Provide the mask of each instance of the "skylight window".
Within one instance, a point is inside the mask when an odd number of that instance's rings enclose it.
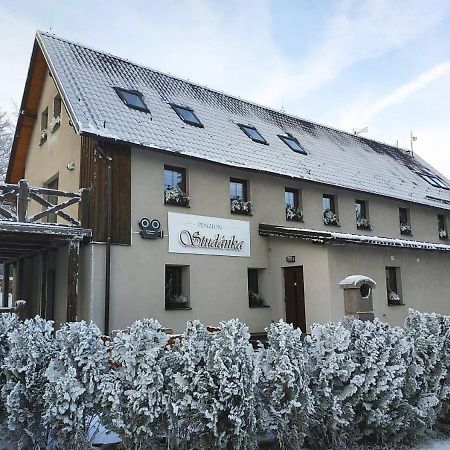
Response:
[[[260,143],[268,145],[267,141],[265,140],[255,127],[239,124],[238,125],[245,134],[254,141]]]
[[[179,117],[187,124],[203,128],[203,124],[200,121],[196,115],[193,110],[187,107],[182,107],[177,105],[171,104],[172,107]]]
[[[443,180],[436,176],[431,174],[423,173],[419,173],[417,174],[431,185],[438,188],[446,189],[450,189],[450,188]]]
[[[143,99],[143,95],[139,91],[131,90],[115,87],[114,89],[120,98],[124,103],[124,104],[130,108],[135,109],[146,112],[149,112],[148,108],[145,103]]]
[[[278,135],[281,140],[290,148],[294,151],[300,153],[305,154],[306,156],[307,153],[301,146],[295,137],[289,136]]]

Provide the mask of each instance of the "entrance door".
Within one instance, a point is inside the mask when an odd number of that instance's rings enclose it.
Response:
[[[305,304],[304,289],[303,266],[297,266],[293,267],[284,268],[285,297],[286,313],[286,323],[292,323],[294,327],[298,327],[304,332],[306,332],[306,325]]]

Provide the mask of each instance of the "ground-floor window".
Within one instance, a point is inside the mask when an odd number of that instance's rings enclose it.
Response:
[[[253,308],[256,307],[262,307],[266,306],[264,299],[260,291],[260,276],[262,269],[250,268],[248,270],[248,289],[249,307]]]
[[[165,309],[186,309],[190,308],[189,295],[189,266],[183,266],[165,265]]]
[[[401,285],[400,268],[396,267],[386,267],[385,272],[386,270],[386,279],[387,297],[388,305],[392,306],[399,305],[403,304],[401,292]]]

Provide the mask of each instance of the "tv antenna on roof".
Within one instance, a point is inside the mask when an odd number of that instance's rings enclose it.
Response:
[[[410,138],[411,152],[411,156],[414,156],[413,143],[415,141],[417,141],[417,136],[414,136],[412,130],[410,133]]]
[[[366,127],[359,129],[353,128],[353,134],[355,135],[359,135],[365,133],[369,132],[368,131],[368,127],[366,125]]]

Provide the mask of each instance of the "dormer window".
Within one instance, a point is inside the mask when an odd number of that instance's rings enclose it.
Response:
[[[179,106],[177,105],[171,104],[172,107],[179,117],[186,123],[190,125],[203,128],[203,125],[198,118],[194,112],[191,108]]]
[[[114,89],[120,98],[124,103],[124,104],[130,108],[146,112],[150,112],[149,111],[143,99],[143,95],[139,91],[131,90],[115,87]]]
[[[292,150],[298,153],[300,153],[306,155],[307,153],[301,146],[297,139],[291,136],[287,136],[279,135],[277,136]]]
[[[255,127],[247,125],[238,124],[238,125],[245,134],[251,139],[255,142],[268,145],[268,143],[257,130]]]
[[[434,187],[445,189],[450,189],[444,181],[440,178],[435,175],[427,173],[418,173],[418,175]]]

